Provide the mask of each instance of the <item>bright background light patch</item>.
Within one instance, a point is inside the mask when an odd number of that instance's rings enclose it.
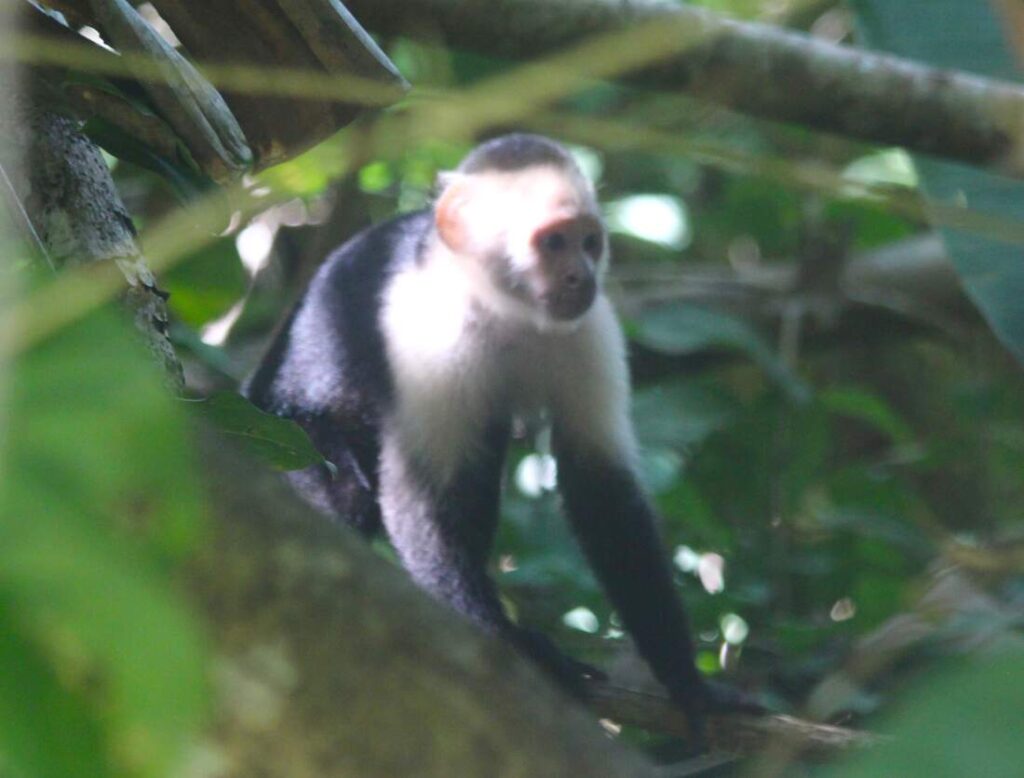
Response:
[[[691,239],[691,233],[688,215],[684,205],[678,198],[667,195],[653,194],[640,194],[631,196],[609,203],[606,207],[608,222],[612,230],[627,233],[646,240],[672,248],[681,249],[688,245]]]
[[[524,457],[517,467],[515,475],[515,482],[520,492],[529,497],[536,498],[545,492],[553,490],[557,484],[557,464],[555,459],[550,455],[535,453]]]
[[[236,247],[240,258],[250,275],[254,275],[266,265],[271,253],[274,239],[274,231],[266,223],[259,221],[254,221],[239,232],[236,238]]]
[[[599,622],[595,614],[587,608],[580,606],[564,614],[562,620],[565,625],[574,629],[593,634],[597,632],[599,628]]]
[[[901,149],[890,149],[863,156],[849,164],[843,171],[843,177],[849,180],[874,185],[889,185],[915,187],[919,184],[917,173],[910,155]]]
[[[738,645],[744,642],[747,638],[749,634],[749,627],[746,621],[740,616],[734,613],[724,614],[720,621],[720,625],[723,637],[726,642],[732,645]]]

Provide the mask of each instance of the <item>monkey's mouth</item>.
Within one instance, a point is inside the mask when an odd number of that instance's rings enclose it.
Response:
[[[541,296],[547,314],[553,319],[559,321],[569,321],[579,318],[588,311],[596,298],[597,288],[596,280],[589,278],[572,287],[565,286],[545,293]]]

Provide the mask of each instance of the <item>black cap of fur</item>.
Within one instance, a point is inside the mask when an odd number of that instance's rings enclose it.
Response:
[[[469,154],[458,167],[458,171],[464,173],[477,173],[487,171],[512,171],[540,165],[550,165],[565,169],[575,167],[575,162],[569,153],[557,143],[540,135],[521,133],[514,133],[494,138],[480,145]]]

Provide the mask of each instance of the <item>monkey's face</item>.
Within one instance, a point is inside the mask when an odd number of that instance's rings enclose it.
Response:
[[[607,256],[607,239],[590,187],[577,171],[565,171],[552,167],[538,167],[515,172],[456,174],[434,208],[438,231],[444,243],[455,252],[470,273],[489,289],[503,310],[516,311],[539,324],[572,322],[584,316],[596,299]]]
[[[604,227],[593,215],[583,214],[554,219],[535,228],[531,236],[528,249],[533,256],[528,271],[535,304],[554,321],[569,321],[579,318],[588,310],[596,298],[598,287],[598,268],[605,249]]]

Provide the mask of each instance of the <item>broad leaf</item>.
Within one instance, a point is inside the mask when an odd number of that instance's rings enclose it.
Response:
[[[950,663],[931,674],[927,686],[920,685],[908,694],[908,701],[892,714],[880,731],[893,737],[844,767],[828,773],[837,778],[865,778],[885,775],[906,778],[960,778],[964,776],[1013,776],[1021,773],[1021,738],[1024,731],[1024,707],[1019,703],[1024,695],[1024,653],[1018,648],[996,656],[978,657],[967,662]]]
[[[643,314],[639,319],[634,334],[637,341],[650,348],[668,354],[681,356],[707,349],[735,350],[745,354],[796,401],[802,402],[809,399],[810,391],[806,384],[779,358],[760,334],[744,321],[724,313],[690,304],[680,303],[661,307]]]
[[[281,470],[296,470],[326,461],[313,445],[305,431],[295,422],[262,411],[240,395],[229,392],[222,392],[197,404],[199,411],[224,432],[235,438],[254,455],[259,457]]]
[[[964,70],[1001,79],[1019,79],[1020,75],[1008,44],[1008,33],[1002,29],[992,4],[970,0],[930,0],[927,4],[886,0],[852,0],[864,39],[871,46],[940,67]],[[941,233],[964,288],[1004,344],[1020,359],[1024,358],[1024,246],[987,235],[946,228]],[[965,202],[971,209],[1012,222],[1024,222],[1024,184],[963,166],[920,157],[916,158],[926,194],[937,203]]]

